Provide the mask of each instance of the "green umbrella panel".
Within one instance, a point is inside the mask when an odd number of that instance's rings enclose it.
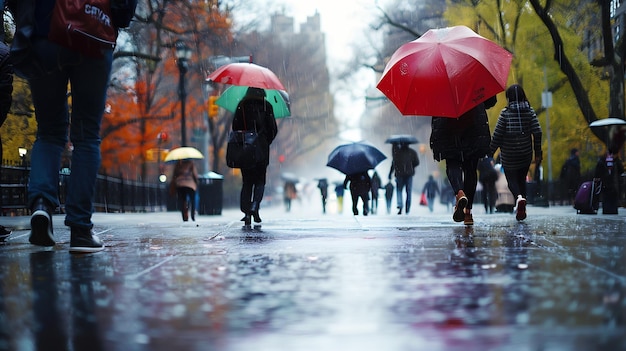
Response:
[[[265,99],[272,105],[275,118],[283,118],[291,115],[290,111],[289,100],[287,93],[283,91],[270,89],[262,89],[265,91],[266,95]],[[237,86],[233,85],[224,91],[220,97],[216,100],[216,104],[231,112],[235,112],[236,109],[239,103],[246,95],[248,88],[247,86]]]

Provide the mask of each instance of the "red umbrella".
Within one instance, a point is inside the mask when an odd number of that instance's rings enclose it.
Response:
[[[489,98],[504,90],[506,86],[512,55],[501,47],[464,26],[455,26],[446,28],[429,30],[418,39],[403,45],[395,52],[386,66],[381,79],[377,85],[378,89],[389,98],[403,115],[413,115],[457,117]]]
[[[233,85],[246,86],[267,89],[286,90],[276,75],[270,70],[262,66],[257,65],[253,63],[230,63],[219,68],[208,76],[207,79],[218,83]]]

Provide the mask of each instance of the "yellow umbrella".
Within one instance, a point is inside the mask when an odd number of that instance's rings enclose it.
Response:
[[[167,155],[164,160],[166,162],[171,161],[175,161],[185,159],[203,159],[204,157],[202,153],[198,150],[192,147],[180,147],[170,151]]]

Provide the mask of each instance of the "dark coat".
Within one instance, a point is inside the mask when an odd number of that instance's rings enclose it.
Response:
[[[501,153],[501,161],[504,169],[514,170],[528,168],[532,160],[534,148],[535,158],[541,158],[542,154],[541,143],[542,131],[535,112],[527,102],[519,103],[515,102],[510,104],[505,108],[501,112],[496,125],[491,142],[491,155],[500,147]]]
[[[9,61],[9,49],[7,45],[1,42],[0,43],[0,127],[6,119],[12,103],[13,79],[13,72],[12,67]]]
[[[408,144],[394,144],[392,151],[392,162],[389,174],[389,179],[391,179],[392,172],[397,177],[404,177],[413,176],[415,173],[415,169],[419,164],[419,159],[416,151],[408,146]]]
[[[433,156],[436,161],[440,161],[446,159],[454,159],[462,161],[466,159],[477,159],[483,157],[489,153],[490,135],[488,120],[484,104],[481,104],[457,118],[439,117],[432,117],[431,125],[432,129],[430,139],[430,146],[433,152]]]
[[[245,97],[238,105],[234,115],[232,126],[232,130],[241,130],[256,131],[264,142],[261,146],[264,152],[265,165],[269,165],[269,147],[276,136],[278,131],[271,104],[262,97]]]
[[[347,188],[349,183],[349,188],[352,194],[357,194],[369,198],[368,194],[369,194],[371,187],[371,180],[366,171],[361,173],[347,175],[344,181],[344,188]]]

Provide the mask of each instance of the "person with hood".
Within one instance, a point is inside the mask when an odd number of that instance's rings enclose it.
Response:
[[[433,152],[434,159],[440,163],[441,159],[446,161],[446,174],[454,192],[456,201],[453,211],[453,221],[462,222],[466,225],[473,225],[472,208],[477,185],[477,166],[480,159],[489,153],[490,133],[486,109],[490,108],[496,104],[496,97],[494,96],[474,107],[457,118],[441,117],[432,116],[431,127],[430,146]]]
[[[174,170],[169,192],[177,194],[178,201],[182,216],[183,221],[188,221],[189,217],[189,208],[191,211],[191,217],[192,221],[195,221],[195,200],[198,181],[198,176],[197,169],[192,160],[187,159],[183,160],[178,160]]]
[[[262,151],[262,159],[249,167],[241,168],[242,180],[242,187],[240,195],[240,210],[244,213],[244,217],[240,220],[247,226],[251,224],[251,216],[256,224],[262,221],[259,215],[260,204],[263,199],[266,181],[266,174],[270,156],[270,145],[275,138],[278,131],[272,106],[265,98],[265,91],[260,88],[249,87],[245,96],[239,103],[234,114],[232,125],[232,130],[241,130],[256,131],[261,141],[258,146]]]
[[[396,178],[396,191],[398,215],[402,214],[402,209],[404,204],[406,214],[409,214],[412,197],[412,187],[413,177],[415,173],[415,169],[419,164],[419,159],[417,153],[414,149],[410,148],[408,143],[392,143],[392,162],[388,177],[390,181],[393,173]],[[403,189],[406,193],[406,202],[403,204]]]
[[[12,103],[13,79],[13,71],[12,66],[9,61],[9,47],[4,42],[4,26],[0,30],[0,128],[6,119]],[[3,240],[10,236],[11,232],[12,231],[1,225],[0,226],[0,240]],[[0,0],[0,15],[3,13],[2,10],[4,6],[4,2]],[[2,157],[2,143],[0,137],[0,160]]]
[[[533,160],[533,151],[535,164],[538,168],[542,160],[542,152],[541,145],[542,131],[535,112],[531,106],[522,87],[517,84],[513,84],[506,90],[507,106],[501,111],[493,133],[489,152],[492,156],[499,147],[500,151],[500,158],[508,186],[515,199],[516,219],[520,222],[527,217],[526,210],[526,179],[528,171]]]

